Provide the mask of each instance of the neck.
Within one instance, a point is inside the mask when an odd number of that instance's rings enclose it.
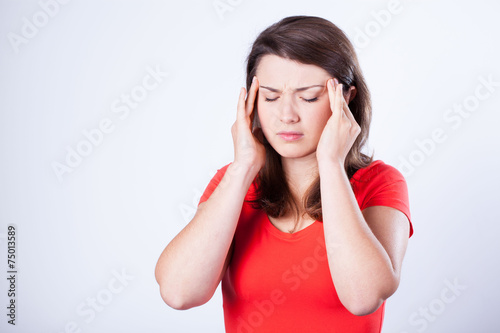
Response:
[[[281,158],[284,173],[291,191],[295,198],[299,200],[302,198],[305,192],[318,175],[318,165],[315,152],[309,155],[301,158]]]

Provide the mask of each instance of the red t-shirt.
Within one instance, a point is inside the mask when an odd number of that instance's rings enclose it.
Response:
[[[246,199],[255,199],[255,181],[250,187],[245,198],[234,238],[234,252],[222,281],[223,304],[226,332],[232,333],[329,332],[355,332],[364,333],[381,332],[384,313],[385,301],[374,313],[364,316],[354,316],[340,302],[332,280],[327,260],[322,222],[316,221],[311,225],[293,234],[282,232],[271,223],[264,211],[252,208]],[[401,173],[393,167],[377,160],[365,168],[358,170],[350,180],[356,198],[361,210],[376,205],[393,207],[403,212],[410,222],[410,238],[413,232],[410,217],[408,193],[405,180]],[[206,201],[215,189],[227,170],[229,164],[218,170],[201,197],[200,203]]]

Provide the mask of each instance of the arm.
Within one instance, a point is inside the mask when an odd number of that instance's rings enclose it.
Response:
[[[155,271],[155,277],[160,286],[160,293],[164,301],[170,306],[176,309],[186,309],[204,304],[212,297],[227,268],[231,255],[231,246],[245,196],[253,180],[265,162],[265,148],[252,132],[253,107],[258,85],[256,79],[250,88],[248,97],[245,102],[245,88],[241,89],[238,104],[237,118],[231,129],[234,143],[235,155],[234,162],[229,165],[222,179],[207,201],[200,204],[194,217],[188,225],[169,243],[160,256]]]
[[[408,241],[409,223],[405,214],[391,207],[379,206],[368,207],[361,213],[343,166],[325,165],[320,168],[323,221],[328,259],[331,275],[339,297],[344,306],[352,313],[358,315],[365,315],[373,312],[390,296],[395,292],[399,284],[402,263]]]
[[[402,212],[389,207],[375,206],[367,208],[361,212],[344,169],[345,159],[361,130],[349,109],[342,93],[342,85],[329,80],[327,84],[332,114],[325,127],[318,144],[317,153],[324,229],[327,254],[331,275],[340,300],[351,313],[358,315],[365,315],[373,312],[398,288],[402,262],[406,249],[409,231],[409,221]],[[355,88],[351,86],[346,99],[350,100],[351,92],[355,92]]]
[[[208,200],[200,204],[193,219],[168,245],[162,253],[158,261],[155,272],[156,279],[160,286],[160,292],[163,299],[168,305],[176,309],[186,309],[206,303],[213,295],[224,273],[230,258],[230,248],[245,195],[256,174],[254,170],[236,170],[237,166],[233,162],[228,168],[218,187],[214,191]]]

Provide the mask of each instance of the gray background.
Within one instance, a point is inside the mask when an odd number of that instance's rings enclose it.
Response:
[[[201,193],[216,170],[232,160],[233,150],[230,128],[235,119],[238,91],[244,84],[244,60],[257,33],[287,15],[316,15],[331,20],[346,32],[356,46],[362,68],[373,97],[373,120],[369,144],[376,157],[401,170],[407,178],[415,235],[410,239],[399,289],[388,301],[383,332],[498,332],[500,325],[498,302],[499,261],[498,164],[500,83],[498,1],[245,1],[241,0],[153,1],[71,1],[56,8],[53,1],[1,1],[0,9],[0,268],[0,332],[223,332],[220,288],[208,304],[186,311],[171,310],[162,302],[154,276],[154,266],[163,248],[190,221]],[[7,325],[7,225],[17,225],[17,326]],[[78,148],[87,154],[58,176],[53,165],[66,165],[67,152]],[[104,120],[111,128],[90,145],[83,132],[93,132]],[[139,102],[128,108],[121,98],[132,93]],[[147,77],[150,70],[162,71],[157,83]],[[214,8],[214,4],[225,4],[227,11],[220,13]],[[149,91],[142,87],[144,78],[148,79]],[[483,81],[493,81],[488,90]]]

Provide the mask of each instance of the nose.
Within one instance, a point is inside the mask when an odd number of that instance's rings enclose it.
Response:
[[[295,107],[292,96],[286,94],[285,93],[282,99],[282,103],[280,113],[280,121],[285,124],[290,124],[298,122],[300,119]]]

